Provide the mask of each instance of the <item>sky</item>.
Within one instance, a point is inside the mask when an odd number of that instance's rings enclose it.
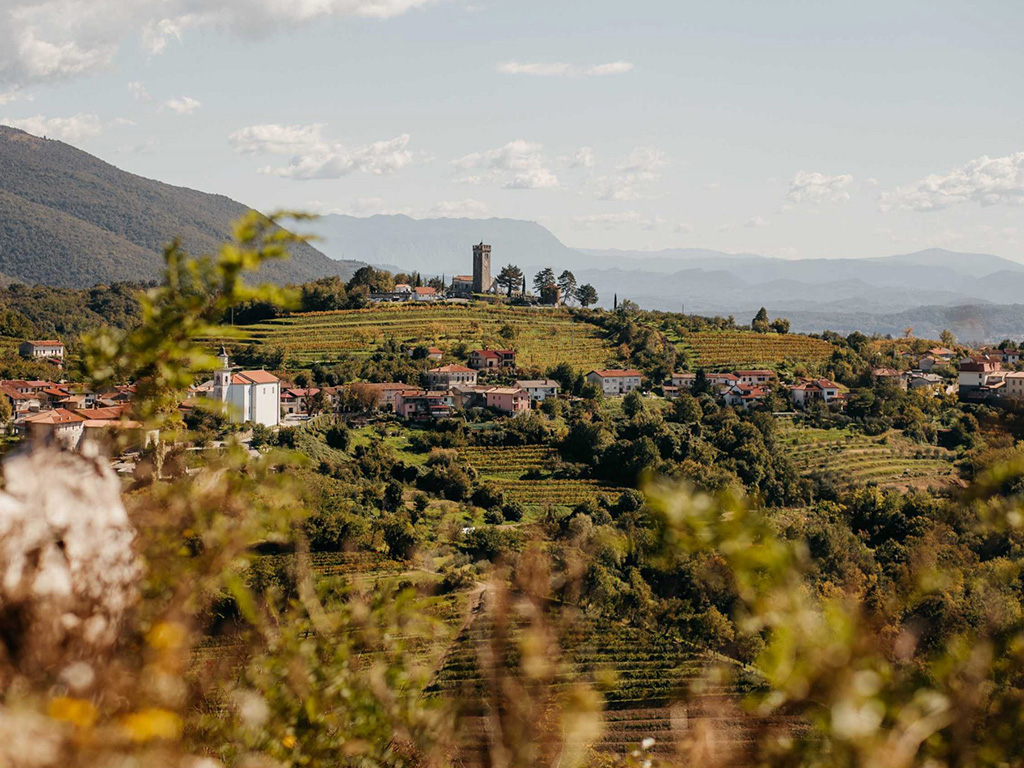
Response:
[[[935,247],[1024,259],[1024,4],[1002,0],[862,0],[856,3],[813,0],[633,0],[52,0],[0,0],[0,123],[66,141],[135,174],[228,196],[265,211],[285,208],[330,213],[523,218],[541,222],[569,246],[647,250],[696,247],[794,258],[879,256]]]

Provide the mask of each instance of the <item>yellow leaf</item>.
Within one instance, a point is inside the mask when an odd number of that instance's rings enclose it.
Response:
[[[159,708],[147,708],[127,715],[121,719],[121,724],[133,741],[141,742],[156,739],[165,739],[172,740],[180,737],[182,726],[181,720],[175,713]]]
[[[91,727],[95,722],[98,714],[92,703],[86,700],[68,697],[59,697],[50,701],[48,707],[48,713],[51,718],[72,723],[76,726],[84,728]]]

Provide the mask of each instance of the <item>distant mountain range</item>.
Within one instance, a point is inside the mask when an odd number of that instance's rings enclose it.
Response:
[[[604,306],[610,306],[615,295],[635,301],[645,308],[747,317],[766,305],[771,315],[788,315],[798,331],[858,329],[868,332],[897,333],[913,324],[936,330],[956,324],[978,341],[1024,333],[1024,324],[1001,323],[995,305],[1010,305],[1024,298],[1024,264],[988,254],[961,253],[938,249],[878,258],[789,260],[750,254],[732,254],[704,249],[676,249],[653,252],[570,248],[536,222],[505,219],[414,219],[401,215],[380,215],[363,218],[329,214],[312,225],[323,239],[317,244],[328,256],[349,258],[433,274],[463,274],[471,272],[471,245],[482,240],[493,246],[493,272],[506,263],[516,263],[530,274],[543,267],[572,270],[578,281],[594,284]],[[1005,317],[1019,317],[1015,308],[1006,307]]]
[[[8,280],[77,288],[123,280],[145,280],[158,277],[163,263],[162,248],[177,236],[190,253],[212,252],[229,235],[231,222],[250,209],[226,197],[174,186],[132,175],[62,142],[39,138],[16,129],[0,126],[0,274]],[[293,246],[290,261],[267,264],[261,272],[262,278],[280,283],[306,281],[329,275],[350,276],[361,264],[331,260],[310,245]]]
[[[266,265],[262,277],[281,283],[299,283],[331,274],[346,278],[366,263],[434,275],[471,274],[472,245],[483,240],[493,246],[492,272],[511,262],[531,274],[544,267],[573,270],[579,283],[593,283],[605,307],[616,297],[632,299],[644,308],[735,316],[744,322],[764,305],[771,316],[788,315],[795,331],[855,330],[895,334],[910,326],[932,336],[946,326],[966,340],[989,341],[1024,334],[1024,264],[987,254],[961,253],[937,249],[880,258],[790,260],[701,249],[676,249],[653,252],[570,248],[537,222],[508,219],[415,219],[401,215],[353,216],[329,215],[302,227],[320,237],[316,247],[296,246],[291,261]],[[164,244],[178,236],[190,252],[210,252],[227,237],[231,222],[249,208],[225,197],[172,186],[127,173],[71,146],[0,125],[0,279],[73,287],[158,277]]]

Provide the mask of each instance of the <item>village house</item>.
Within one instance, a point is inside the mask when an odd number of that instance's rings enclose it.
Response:
[[[454,295],[467,297],[473,295],[473,288],[474,280],[473,275],[457,275],[453,277],[451,287]]]
[[[1001,370],[1001,363],[980,358],[971,358],[960,363],[958,375],[958,389],[960,398],[983,399],[988,396],[989,379]]]
[[[881,384],[894,386],[904,390],[908,389],[907,378],[902,372],[892,368],[876,368],[872,370],[872,376],[875,381]]]
[[[309,401],[322,391],[318,388],[297,388],[293,387],[283,389],[280,396],[281,408],[281,412],[282,416],[294,415],[306,415],[308,410]]]
[[[740,384],[745,385],[763,385],[768,384],[776,378],[776,374],[774,371],[765,369],[757,369],[753,370],[739,370],[732,372],[738,379]]]
[[[733,373],[712,372],[705,375],[709,385],[720,388],[722,390],[730,388],[740,382],[739,377]]]
[[[413,292],[413,288],[410,284],[404,283],[397,283],[394,287],[394,293],[404,294],[408,296]]]
[[[8,382],[0,383],[0,393],[10,401],[12,412],[16,417],[20,414],[23,415],[27,413],[40,410],[42,404],[39,396],[33,393],[31,394],[24,392],[13,386]]]
[[[19,346],[19,353],[22,357],[36,359],[50,359],[60,361],[64,360],[65,352],[65,347],[63,343],[58,340],[33,340],[22,342]]]
[[[770,392],[768,387],[741,383],[738,383],[723,394],[723,400],[727,406],[741,408],[745,411],[754,405],[762,402],[769,396]]]
[[[436,301],[439,297],[437,290],[432,287],[417,287],[413,289],[412,294],[413,299],[417,301]]]
[[[936,374],[920,372],[911,372],[907,377],[905,386],[911,390],[929,389],[939,389],[944,388],[944,379],[940,376]]]
[[[553,398],[558,396],[560,389],[558,382],[550,379],[543,379],[541,380],[518,380],[514,382],[515,386],[526,391],[531,401],[542,402],[548,398]]]
[[[526,391],[518,387],[493,387],[486,390],[486,399],[487,407],[497,410],[503,413],[514,415],[530,409],[530,398]]]
[[[603,369],[590,371],[586,377],[588,382],[599,386],[605,396],[615,396],[624,395],[641,387],[642,377],[640,371],[632,369]]]
[[[952,350],[944,347],[935,347],[926,351],[926,355],[930,356],[944,363],[950,363],[954,358],[956,353]]]
[[[475,386],[477,382],[477,370],[456,364],[451,364],[428,370],[425,375],[428,386],[433,389],[444,389],[457,384]]]
[[[395,413],[403,418],[411,420],[427,420],[447,417],[451,415],[453,408],[450,395],[443,391],[415,390],[403,390],[396,393],[395,398]]]
[[[946,361],[931,355],[927,355],[920,358],[917,362],[917,369],[924,372],[929,372],[937,366],[946,364]]]
[[[474,350],[469,353],[468,360],[468,364],[472,369],[481,370],[511,368],[515,368],[516,364],[516,354],[514,350],[506,349],[491,350],[487,349]]]
[[[233,371],[226,350],[222,348],[219,358],[222,368],[214,373],[213,385],[210,391],[210,398],[226,405],[230,420],[236,423],[253,422],[269,427],[278,426],[280,422],[281,406],[281,395],[280,380],[265,370],[255,370]]]
[[[797,384],[790,387],[791,400],[795,406],[803,408],[815,402],[830,403],[842,399],[838,385],[828,379],[821,378],[817,379],[804,380]]]
[[[86,419],[78,414],[63,408],[56,408],[25,416],[16,426],[19,432],[31,440],[48,441],[58,442],[69,448],[76,448],[79,444],[83,435]]]
[[[1005,377],[1006,389],[1005,396],[1013,400],[1024,401],[1024,372],[1020,371],[1008,372]]]
[[[368,388],[375,392],[377,397],[376,404],[376,409],[386,412],[396,412],[396,404],[397,396],[400,392],[418,390],[419,388],[413,385],[402,383],[386,382],[388,383],[369,383],[360,385]]]
[[[671,386],[677,389],[692,389],[696,382],[697,374],[695,373],[683,372],[681,373],[673,373],[671,379]]]

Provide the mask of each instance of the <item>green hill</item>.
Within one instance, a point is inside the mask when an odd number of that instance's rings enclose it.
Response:
[[[231,222],[250,209],[226,197],[173,186],[130,174],[62,142],[38,138],[17,129],[0,126],[0,274],[11,280],[68,287],[84,287],[100,283],[157,278],[162,264],[162,248],[177,236],[190,253],[211,252],[229,234]],[[261,276],[278,283],[303,282],[330,275],[350,276],[363,263],[331,260],[310,245],[293,246],[290,261],[266,265]]]

